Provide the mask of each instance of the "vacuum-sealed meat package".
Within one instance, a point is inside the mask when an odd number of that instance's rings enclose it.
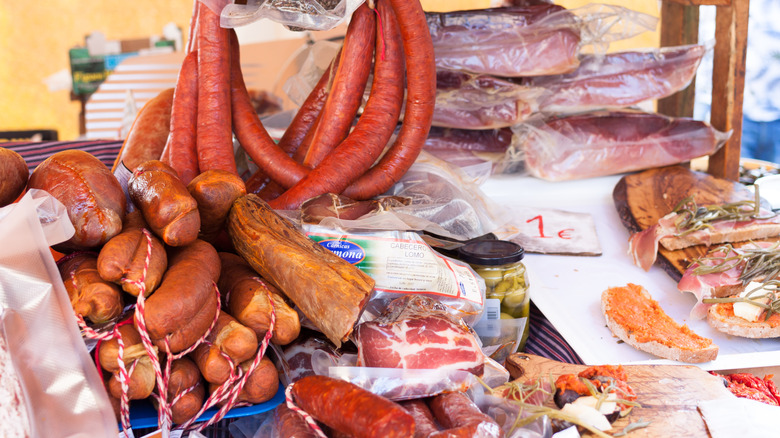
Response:
[[[542,2],[508,7],[438,13],[427,13],[428,24],[434,47],[437,68],[488,74],[504,77],[517,77],[564,74],[574,71],[579,65],[580,48],[585,44],[593,45],[601,50],[612,41],[631,37],[642,32],[656,29],[657,18],[617,6],[593,4],[570,10],[557,5]]]
[[[545,90],[538,104],[539,110],[545,113],[578,113],[597,109],[622,108],[632,106],[645,101],[666,97],[687,87],[695,77],[697,69],[707,49],[703,44],[659,48],[642,51],[629,51],[606,54],[589,54],[580,56],[580,67],[570,74],[528,78],[523,83],[532,88]]]
[[[458,71],[439,69],[437,73],[437,92],[432,126],[477,130],[509,127],[525,120],[537,112],[539,108],[538,101],[545,91],[543,88],[529,86],[484,74],[474,74]]]
[[[521,137],[520,144],[524,152],[526,168],[532,176],[552,181],[569,180],[609,175],[676,164],[716,152],[730,138],[730,132],[721,132],[706,123],[688,118],[676,118],[654,113],[629,110],[616,111],[603,111],[563,117],[553,117],[538,125],[523,124],[516,127]]]

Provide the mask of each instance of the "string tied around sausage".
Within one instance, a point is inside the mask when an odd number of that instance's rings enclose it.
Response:
[[[287,407],[301,416],[307,424],[318,437],[323,438],[328,438],[317,423],[315,419],[304,410],[300,408],[294,403],[292,393],[292,389],[294,385],[294,382],[289,384],[285,390],[285,400]]]

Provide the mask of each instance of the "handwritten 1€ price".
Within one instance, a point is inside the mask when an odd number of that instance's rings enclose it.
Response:
[[[542,215],[538,215],[528,220],[527,219],[526,223],[531,223],[538,220],[538,235],[532,237],[547,238],[553,238],[557,236],[551,235],[545,235],[544,222]],[[572,238],[572,234],[575,230],[572,228],[564,228],[553,232],[558,236],[556,237],[563,239],[567,239],[567,240]]]

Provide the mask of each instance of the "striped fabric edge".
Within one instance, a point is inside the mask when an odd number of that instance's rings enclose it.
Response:
[[[529,335],[523,352],[536,355],[550,359],[573,364],[585,364],[582,360],[551,323],[533,303],[532,300],[530,314]]]
[[[0,147],[12,150],[20,154],[25,160],[30,171],[34,170],[39,164],[52,155],[58,152],[71,149],[78,149],[89,153],[96,157],[108,167],[111,168],[123,144],[123,140],[93,140],[89,141],[65,141],[43,142],[8,142],[0,143]]]

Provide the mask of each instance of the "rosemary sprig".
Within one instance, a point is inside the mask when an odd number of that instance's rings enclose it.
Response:
[[[778,298],[778,292],[780,292],[780,281],[776,280],[767,280],[761,286],[751,290],[744,296],[736,296],[721,298],[706,298],[701,301],[706,304],[727,303],[746,302],[766,310],[764,317],[764,321],[768,320],[774,313],[780,313],[780,298]],[[770,300],[767,304],[759,300],[766,297]],[[766,290],[766,293],[759,295],[755,295],[755,293],[762,290]]]
[[[758,187],[755,187],[755,196],[753,200],[745,200],[729,203],[717,205],[698,206],[692,197],[687,197],[680,201],[673,211],[677,216],[675,224],[679,236],[683,236],[705,228],[713,228],[712,223],[726,220],[745,221],[759,219],[768,219],[775,216],[774,212],[771,216],[761,217],[760,198]]]
[[[623,430],[619,432],[614,434],[613,437],[620,437],[624,436],[630,432],[634,430],[642,428],[647,427],[651,424],[649,421],[644,421],[641,418],[637,421],[629,424],[625,426]]]

